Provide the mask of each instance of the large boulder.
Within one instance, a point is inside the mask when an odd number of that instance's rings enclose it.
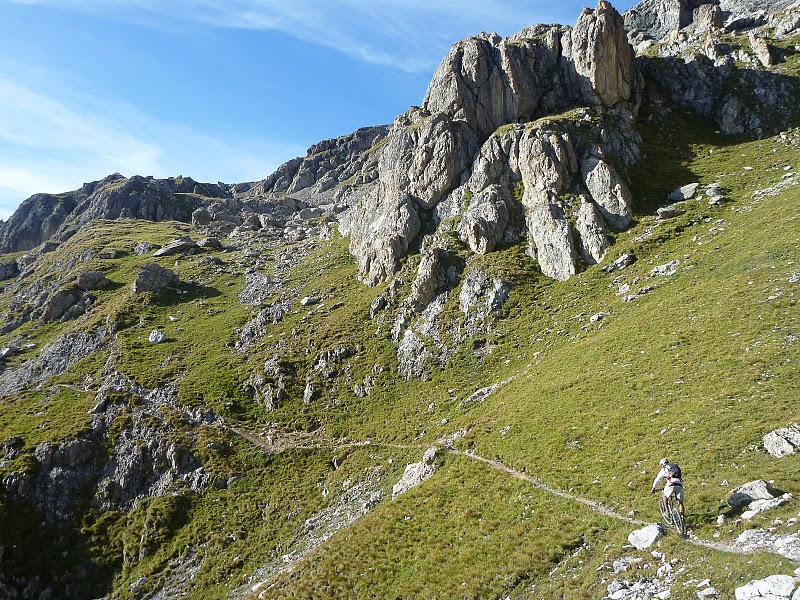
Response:
[[[664,535],[665,531],[663,527],[659,524],[650,524],[643,528],[630,533],[627,540],[635,547],[640,550],[642,550],[650,547]]]
[[[733,489],[727,502],[731,507],[740,508],[748,505],[755,500],[770,500],[774,498],[773,490],[769,483],[763,480],[756,480],[737,487]]]
[[[81,290],[90,291],[100,289],[107,287],[110,283],[102,271],[85,271],[77,274],[77,285]]]
[[[141,267],[134,282],[131,287],[134,293],[157,292],[166,289],[174,289],[179,287],[181,282],[179,276],[172,270],[153,263],[147,263]]]
[[[435,296],[446,288],[448,281],[446,266],[447,251],[439,247],[432,247],[426,251],[419,265],[416,278],[412,284],[409,299],[412,306],[423,307],[429,303]]]

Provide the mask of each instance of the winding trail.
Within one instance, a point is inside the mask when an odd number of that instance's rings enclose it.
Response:
[[[411,449],[424,450],[434,445],[456,456],[483,463],[512,477],[525,481],[535,488],[548,494],[581,504],[601,515],[634,525],[641,526],[649,525],[653,521],[645,521],[620,514],[599,502],[556,489],[539,479],[511,467],[499,461],[482,457],[472,452],[461,451],[447,444],[398,444],[378,442],[372,440],[358,441],[327,438],[317,432],[307,433],[276,434],[265,437],[255,433],[226,425],[221,426],[227,430],[272,453],[277,453],[290,449],[351,448],[373,446],[406,450]],[[701,539],[688,532],[683,540],[694,545],[723,552],[743,555],[753,553],[734,544]]]

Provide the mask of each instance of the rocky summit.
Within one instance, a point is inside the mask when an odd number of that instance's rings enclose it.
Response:
[[[0,598],[12,600],[227,598],[798,598],[800,585],[800,438],[796,405],[800,351],[800,221],[800,1],[646,0],[623,14],[602,0],[571,25],[533,25],[507,38],[485,33],[455,43],[435,71],[424,98],[393,121],[314,145],[259,182],[209,184],[182,177],[110,176],[71,192],[32,195],[0,228]],[[665,523],[650,490],[664,455],[683,467],[686,536]]]

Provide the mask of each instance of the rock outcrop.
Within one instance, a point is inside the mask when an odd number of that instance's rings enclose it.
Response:
[[[574,274],[579,256],[593,256],[596,263],[602,244],[594,233],[603,226],[587,212],[584,225],[591,249],[581,247],[580,236],[569,223],[569,202],[561,195],[572,187],[591,196],[611,230],[623,229],[631,222],[632,201],[623,181],[605,156],[604,147],[623,165],[637,159],[636,136],[628,124],[638,104],[640,83],[621,17],[608,2],[601,0],[595,10],[584,10],[575,27],[536,26],[505,39],[485,34],[456,43],[437,69],[421,106],[402,114],[390,128],[378,169],[378,181],[341,220],[340,230],[351,238],[350,249],[358,261],[361,278],[371,286],[386,280],[396,272],[400,260],[420,234],[431,210],[436,221],[460,215],[457,232],[475,253],[490,252],[505,236],[513,206],[512,189],[517,185],[524,187],[523,204],[531,243],[530,251],[546,275],[564,280]],[[603,139],[599,127],[595,137],[577,134],[591,128],[591,111],[601,119],[608,118],[622,123],[624,141]],[[535,122],[578,104],[592,110],[574,113],[562,123]],[[582,171],[586,182],[576,181]],[[628,152],[613,153],[619,146]],[[589,119],[580,130],[583,117]]]

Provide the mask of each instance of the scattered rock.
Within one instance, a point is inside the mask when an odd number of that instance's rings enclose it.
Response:
[[[140,268],[135,281],[132,285],[132,289],[134,293],[157,292],[166,289],[177,289],[180,285],[180,279],[176,273],[170,269],[162,267],[154,263],[147,263]]]
[[[43,322],[48,322],[61,319],[69,309],[73,307],[81,298],[81,292],[75,289],[67,289],[58,291],[47,299],[43,307],[41,318]]]
[[[300,301],[301,306],[309,306],[314,305],[319,303],[321,299],[317,296],[305,296]]]
[[[223,246],[222,242],[216,237],[206,237],[197,242],[197,244],[199,247],[210,250],[222,250]]]
[[[741,508],[748,505],[755,500],[770,500],[774,499],[773,491],[769,483],[763,480],[755,480],[733,489],[730,496],[727,501],[730,506],[734,508]]]
[[[150,242],[142,241],[144,242],[137,242],[134,244],[133,251],[136,256],[142,256],[150,253],[153,247]]]
[[[447,275],[446,262],[448,254],[445,249],[438,247],[431,247],[424,254],[418,268],[416,277],[411,286],[409,301],[411,305],[420,311],[438,294],[446,289],[449,280]]]
[[[663,527],[659,524],[651,524],[643,528],[632,532],[628,535],[628,541],[635,547],[640,550],[648,548],[651,546],[664,535],[665,531]]]
[[[719,592],[713,587],[707,587],[696,592],[697,596],[699,600],[716,600],[720,598]]]
[[[656,214],[657,218],[661,220],[665,220],[677,217],[681,215],[685,214],[685,210],[672,206],[665,206],[657,209]]]
[[[800,445],[800,425],[794,424],[786,428],[782,428],[774,430],[766,434],[763,439],[764,448],[770,455],[776,458],[781,458],[795,452]]]
[[[750,520],[751,519],[758,514],[782,505],[786,503],[793,498],[792,495],[787,493],[780,497],[769,499],[761,499],[752,501],[748,506],[748,510],[744,511],[741,516],[742,519]]]
[[[751,529],[743,532],[739,535],[736,541],[736,547],[745,552],[764,551],[775,553],[785,557],[790,560],[796,563],[800,560],[800,540],[797,533],[785,535],[768,532],[763,529]]]
[[[158,330],[153,330],[149,335],[148,339],[149,343],[154,344],[158,344],[166,341],[167,337],[164,333]]]
[[[680,265],[680,261],[674,260],[664,264],[656,267],[652,269],[649,275],[651,277],[656,277],[670,275],[674,273],[679,265]]]

